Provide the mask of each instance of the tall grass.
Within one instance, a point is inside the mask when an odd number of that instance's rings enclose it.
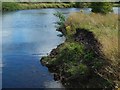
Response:
[[[118,15],[112,14],[113,13],[105,15],[92,13],[90,14],[84,14],[80,12],[77,13],[74,13],[70,15],[68,19],[67,18],[65,25],[66,23],[66,27],[69,27],[71,31],[75,33],[76,28],[84,28],[89,30],[93,32],[98,40],[100,41],[102,45],[101,49],[106,57],[113,63],[110,64],[115,64],[116,66],[119,62],[118,61]]]

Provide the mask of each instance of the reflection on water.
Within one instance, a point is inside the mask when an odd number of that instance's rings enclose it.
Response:
[[[51,88],[49,87],[55,88],[59,88],[63,87],[60,82],[56,81],[54,81],[53,76],[48,70],[47,68],[41,65],[40,60],[41,57],[48,54],[52,49],[57,47],[59,44],[64,42],[65,38],[63,37],[58,37],[58,35],[62,33],[58,32],[57,32],[54,24],[58,19],[52,14],[56,12],[56,11],[60,11],[64,13],[67,17],[68,16],[70,12],[77,12],[81,10],[78,8],[69,8],[65,9],[48,9],[28,10],[23,10],[5,13],[4,13],[2,17],[3,25],[3,29],[2,36],[3,40],[2,45],[3,50],[2,51],[2,56],[3,64],[0,63],[0,68],[3,67],[3,72],[2,70],[3,79],[2,77],[3,83],[3,88]],[[86,8],[84,9],[85,13],[90,13],[90,9],[88,8]]]

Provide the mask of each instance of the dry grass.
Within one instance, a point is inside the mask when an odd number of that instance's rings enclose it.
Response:
[[[70,26],[69,27],[71,28],[71,32],[73,29],[73,31],[77,28],[84,28],[89,30],[93,32],[98,40],[101,42],[102,46],[101,50],[102,50],[105,56],[110,60],[111,64],[116,65],[118,65],[119,61],[118,63],[118,15],[114,14],[111,13],[111,14],[104,15],[92,13],[90,14],[85,14],[81,12],[76,12],[78,13],[72,13],[66,21],[66,27]]]

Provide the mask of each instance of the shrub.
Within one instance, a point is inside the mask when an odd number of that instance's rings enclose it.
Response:
[[[112,12],[112,4],[108,2],[94,2],[91,4],[92,12],[99,13],[108,14],[106,13]]]

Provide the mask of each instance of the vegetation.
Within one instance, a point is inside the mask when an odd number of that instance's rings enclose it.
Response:
[[[106,14],[107,13],[112,12],[112,6],[113,8],[112,3],[108,2],[94,2],[91,4],[92,12],[93,12]]]
[[[60,21],[56,22],[56,24],[57,26],[55,27],[60,28],[65,28],[65,24],[64,26],[65,21],[65,17],[61,12],[57,12],[53,14],[60,19],[58,20]]]
[[[74,5],[74,7],[84,8],[85,7],[90,7],[91,3],[87,2],[76,2]]]
[[[51,2],[47,3],[46,1],[46,3],[40,2],[3,2],[2,5],[2,10],[5,11],[10,11],[22,9],[32,9],[47,8],[65,8],[74,7],[78,8],[91,7],[93,8],[93,12],[102,12],[103,13],[111,11],[112,4],[110,3],[101,3],[103,2],[99,3],[101,2],[97,3],[99,2],[93,3],[92,4],[88,2],[67,2],[66,3],[64,2],[59,3],[59,2],[54,3],[56,2]],[[118,3],[114,3],[113,6],[119,6],[119,4]]]
[[[69,3],[64,3],[60,2],[62,3],[56,2],[57,3],[53,2],[49,3],[45,2],[47,3],[40,2],[36,2],[38,3],[34,2],[30,3],[32,2],[3,2],[2,5],[2,10],[5,11],[10,11],[22,9],[32,9],[47,8],[63,8],[78,7],[87,7],[91,4],[89,3],[90,4],[86,3],[82,3],[78,4],[79,3],[75,3],[69,2],[71,3],[67,2]]]
[[[19,7],[18,3],[13,2],[9,3],[11,2],[3,2],[2,5],[2,10],[5,11],[11,11],[20,9],[20,5]]]
[[[2,10],[5,11],[10,11],[22,9],[33,9],[46,8],[67,8],[72,7],[72,5],[67,3],[22,3],[8,2],[3,2],[2,5]]]
[[[73,37],[76,32],[76,29],[79,28],[84,28],[90,31],[94,34],[96,39],[103,45],[100,48],[100,49],[105,56],[106,60],[105,58],[105,61],[110,63],[109,64],[106,68],[111,67],[111,71],[110,69],[107,69],[113,73],[111,74],[115,74],[114,77],[110,76],[111,77],[115,79],[115,77],[120,77],[118,73],[119,73],[119,68],[116,67],[119,67],[120,61],[118,57],[118,15],[112,14],[113,13],[104,15],[92,13],[91,14],[87,14],[87,15],[80,12],[78,13],[74,13],[70,15],[68,19],[67,18],[65,25],[66,23],[66,27],[70,27],[72,29],[70,29]],[[108,71],[104,71],[105,69],[104,70],[103,68],[104,74],[107,73],[108,73]],[[72,36],[71,38],[73,38]],[[114,42],[114,46],[113,44]],[[89,52],[88,54],[90,54]],[[108,78],[107,76],[106,78]],[[111,79],[110,77],[109,79]],[[117,78],[116,80],[118,80]],[[82,18],[79,18],[80,17]]]
[[[33,9],[46,8],[67,8],[71,7],[71,5],[66,3],[20,3],[20,6],[24,8],[21,9]]]
[[[83,13],[79,12],[78,13],[74,13],[70,15],[68,19],[67,19],[65,24],[67,29],[67,27],[72,28],[69,31],[73,34],[77,33],[76,32],[76,28],[83,28],[88,29],[88,30],[93,32],[96,38],[101,42],[102,46],[101,48],[106,57],[110,59],[109,60],[115,61],[117,64],[118,60],[117,62],[118,58],[117,60],[118,52],[118,35],[117,37],[118,33],[118,15],[112,14],[113,13],[105,15],[104,15],[92,13],[91,14],[87,14],[87,15]],[[114,42],[114,46],[113,44]],[[79,18],[80,17],[82,18]]]
[[[118,35],[117,37],[118,31],[118,15],[116,15],[112,13],[103,15],[94,13],[89,14],[85,14],[81,12],[75,12],[77,13],[72,13],[67,19],[60,24],[58,22],[59,28],[66,38],[67,39],[65,43],[59,46],[55,49],[53,50],[49,56],[43,58],[42,61],[45,65],[52,69],[58,68],[53,72],[57,72],[61,77],[65,77],[60,81],[65,81],[64,84],[65,85],[76,87],[76,86],[77,85],[83,87],[103,87],[101,88],[108,87],[114,87],[114,81],[118,81],[116,82],[119,83],[120,76],[119,75],[119,68],[120,61],[118,58]],[[59,26],[63,26],[63,22],[65,28],[63,29]],[[76,85],[75,85],[72,83],[71,85],[72,80]],[[59,14],[56,16],[60,18]],[[91,76],[91,79],[88,77]],[[77,81],[77,84],[76,83],[75,82]],[[84,83],[83,85],[81,84]]]

